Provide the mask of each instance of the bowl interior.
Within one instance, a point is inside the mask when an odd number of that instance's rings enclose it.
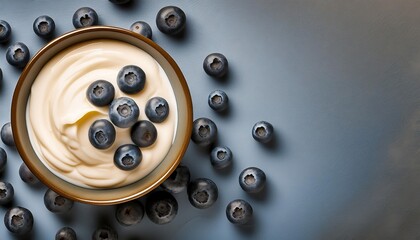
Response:
[[[161,184],[173,172],[180,162],[189,143],[192,125],[192,103],[190,93],[187,84],[181,71],[173,59],[160,47],[152,41],[140,35],[127,30],[114,27],[101,26],[80,29],[65,34],[52,41],[39,51],[31,60],[23,71],[16,86],[12,101],[11,123],[17,150],[32,172],[46,185],[58,193],[73,200],[91,204],[105,205],[121,203],[143,196]],[[134,183],[126,186],[110,189],[92,189],[80,187],[67,182],[53,174],[39,159],[31,145],[26,125],[26,106],[30,93],[32,84],[45,63],[59,52],[75,44],[96,39],[112,39],[131,44],[143,50],[152,56],[162,67],[167,75],[174,90],[178,112],[178,124],[174,142],[161,164],[145,177]]]

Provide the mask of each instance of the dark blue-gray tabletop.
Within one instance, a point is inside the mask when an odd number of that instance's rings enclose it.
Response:
[[[97,10],[101,24],[127,28],[138,19],[149,22],[153,30],[153,39],[171,54],[183,71],[190,87],[194,106],[194,117],[208,117],[214,120],[219,129],[219,144],[229,146],[234,153],[234,164],[229,172],[219,172],[213,169],[209,160],[209,154],[191,143],[183,161],[191,170],[192,178],[205,177],[212,179],[218,185],[220,194],[217,203],[207,210],[199,210],[192,207],[188,201],[186,191],[176,195],[179,205],[179,213],[172,223],[161,226],[152,223],[146,216],[138,226],[122,227],[115,220],[115,206],[93,206],[77,203],[68,215],[55,215],[44,208],[43,197],[46,187],[34,188],[23,183],[17,175],[21,160],[16,151],[0,143],[8,151],[9,159],[6,171],[0,178],[12,182],[16,191],[15,205],[25,206],[33,212],[35,219],[33,239],[53,239],[57,230],[64,226],[72,226],[77,232],[79,239],[89,239],[98,224],[106,221],[117,229],[120,239],[387,239],[413,239],[420,236],[420,195],[419,191],[420,151],[420,2],[413,0],[398,1],[386,0],[354,1],[313,0],[215,1],[159,1],[135,0],[127,7],[119,7],[106,0],[50,0],[1,0],[0,18],[9,22],[14,30],[11,42],[21,41],[28,45],[33,56],[46,42],[33,34],[32,25],[35,18],[44,14],[50,15],[56,22],[58,35],[73,29],[71,18],[75,10],[83,6],[89,6]],[[188,19],[186,33],[182,38],[171,38],[158,31],[155,22],[156,13],[165,5],[177,5],[185,11]],[[7,45],[0,45],[0,65],[4,75],[4,83],[0,93],[0,125],[9,121],[11,97],[20,72],[8,64],[4,58]],[[225,215],[225,208],[228,202],[240,197],[250,202],[254,208],[255,224],[247,228],[239,228],[229,223]],[[248,195],[239,187],[238,177],[241,170],[253,165],[264,170],[268,179],[265,191],[257,196]],[[202,68],[203,59],[211,52],[221,52],[227,56],[230,66],[229,76],[223,81],[213,79],[205,74]],[[276,142],[267,148],[253,140],[250,129],[258,120],[267,120],[275,126]],[[214,89],[223,89],[230,97],[230,112],[220,116],[207,105],[207,95]],[[4,226],[0,223],[0,239],[14,239]],[[0,207],[0,218],[7,210]]]

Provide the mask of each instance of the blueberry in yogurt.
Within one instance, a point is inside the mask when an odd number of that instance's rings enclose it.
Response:
[[[72,22],[75,28],[79,28],[97,25],[98,23],[98,15],[95,10],[89,7],[82,7],[75,11],[73,15]]]
[[[116,151],[114,155],[114,164],[120,169],[126,171],[132,170],[136,168],[140,163],[142,159],[142,153],[139,148],[135,145],[131,144],[126,144],[121,146],[120,146]]]
[[[119,97],[121,98],[114,99],[111,104],[109,110],[109,116],[112,123],[118,127],[123,128],[128,128],[133,126],[137,121],[140,114],[140,111],[138,106],[134,100],[130,98],[126,97]]]
[[[116,132],[114,127],[111,122],[105,119],[100,119],[93,122],[89,129],[88,135],[90,143],[96,148],[99,149],[106,149],[110,147],[114,142],[116,137]]]
[[[0,20],[0,43],[4,43],[8,41],[9,40],[11,35],[12,29],[9,23],[3,20]]]
[[[33,228],[34,220],[33,215],[30,210],[26,209],[27,208],[17,206],[10,209],[5,213],[4,218],[4,223],[7,229],[14,234],[19,235],[24,235],[30,232],[31,232],[32,228]]]
[[[159,30],[164,33],[170,35],[176,35],[180,33],[184,30],[186,23],[186,16],[183,10],[178,7],[174,6],[166,6],[159,10],[156,17],[156,24]]]
[[[114,98],[115,94],[115,89],[113,85],[109,82],[105,80],[97,80],[90,84],[86,92],[87,99],[94,105],[99,107],[106,106],[110,104]]]
[[[152,30],[149,24],[143,21],[136,21],[130,26],[130,30],[141,35],[146,37],[150,39],[152,39]]]
[[[149,121],[145,120],[141,120],[132,126],[131,131],[131,138],[132,140],[137,146],[142,147],[146,147],[150,146],[156,141],[157,137],[157,131],[155,126]]]
[[[134,65],[127,65],[122,68],[118,73],[117,78],[117,82],[118,86],[122,92],[129,94],[134,94],[139,92],[144,88],[146,80],[146,75],[144,71],[139,67]]]
[[[51,38],[55,30],[55,24],[54,20],[50,17],[46,15],[43,15],[36,18],[33,24],[33,29],[36,35],[43,38]]]
[[[26,65],[29,61],[30,57],[30,53],[28,48],[25,44],[21,42],[17,42],[17,43],[11,45],[7,48],[6,53],[6,59],[9,64],[13,66],[18,68],[22,68],[26,66]]]
[[[198,145],[203,147],[207,147],[211,145],[216,141],[217,135],[217,127],[213,121],[207,118],[197,118],[193,123],[192,138],[191,136],[192,141]]]
[[[224,91],[220,90],[215,90],[211,92],[208,97],[208,103],[210,107],[214,110],[218,112],[221,112],[226,110],[228,106],[229,99],[227,95]]]
[[[169,114],[169,106],[167,102],[164,98],[160,97],[153,97],[147,101],[145,109],[146,116],[148,117],[150,121],[157,123],[161,123],[162,122],[166,119]]]
[[[228,63],[227,59],[223,54],[219,53],[211,53],[204,59],[203,64],[204,71],[210,76],[220,78],[226,75],[228,71]]]

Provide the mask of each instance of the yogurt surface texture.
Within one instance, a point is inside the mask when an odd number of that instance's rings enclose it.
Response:
[[[61,178],[75,185],[90,188],[114,188],[130,184],[144,177],[156,168],[166,156],[174,141],[177,124],[177,109],[175,96],[170,82],[166,74],[158,62],[147,53],[135,46],[120,41],[104,39],[98,39],[77,44],[58,53],[43,67],[33,83],[27,106],[27,125],[31,143],[38,156],[48,169]],[[109,107],[98,107],[91,104],[86,97],[86,90],[91,83],[100,79],[107,80],[115,86],[115,99],[124,96],[132,98],[140,108],[140,115],[139,120],[148,120],[145,111],[146,102],[153,97],[159,96],[167,100],[169,107],[169,115],[163,123],[154,123],[158,133],[156,143],[146,148],[140,148],[144,157],[136,169],[129,171],[123,171],[116,167],[113,160],[114,153],[118,147],[124,144],[133,144],[130,137],[130,128],[116,128],[116,140],[110,148],[103,150],[96,149],[91,144],[88,138],[88,129],[96,119],[109,119],[108,113]],[[143,69],[146,75],[146,81],[144,89],[135,94],[126,94],[120,91],[116,82],[117,75],[120,69],[127,65],[136,65]]]

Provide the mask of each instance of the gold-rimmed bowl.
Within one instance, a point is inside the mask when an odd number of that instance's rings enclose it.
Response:
[[[170,55],[159,46],[151,40],[131,31],[115,27],[105,26],[95,26],[76,30],[65,34],[51,41],[37,53],[33,57],[24,69],[17,83],[12,100],[11,124],[16,147],[24,162],[40,181],[59,194],[73,200],[90,204],[101,205],[107,205],[116,204],[132,200],[143,196],[157,187],[174,171],[181,161],[190,141],[192,125],[192,103],[190,93],[185,79],[179,67]],[[31,144],[26,119],[27,104],[31,91],[32,84],[45,64],[58,53],[70,47],[83,42],[95,40],[96,39],[112,39],[136,46],[149,54],[160,64],[168,77],[175,95],[177,110],[177,126],[174,141],[168,153],[159,165],[147,176],[131,184],[115,188],[87,188],[75,185],[62,179],[49,170],[38,156]]]

